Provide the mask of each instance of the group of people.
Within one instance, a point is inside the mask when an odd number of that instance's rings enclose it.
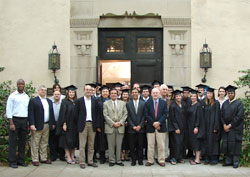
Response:
[[[143,158],[147,159],[145,166],[153,166],[155,162],[164,167],[167,161],[174,165],[185,162],[184,158],[190,158],[190,165],[200,164],[202,158],[205,164],[217,165],[220,154],[224,155],[223,166],[232,166],[237,169],[239,162],[239,157],[241,152],[244,118],[244,106],[235,96],[236,87],[230,85],[218,88],[218,98],[215,98],[214,88],[202,84],[196,85],[197,89],[182,86],[182,90],[174,90],[173,86],[163,84],[156,80],[150,85],[142,85],[135,83],[131,89],[126,85],[115,83],[113,88],[96,83],[86,84],[83,89],[84,97],[77,98],[76,87],[72,85],[65,87],[67,96],[61,95],[61,87],[58,83],[53,86],[53,95],[50,99],[46,97],[46,87],[42,84],[38,90],[38,96],[30,99],[24,91],[25,83],[23,79],[18,79],[17,84],[17,90],[10,95],[7,101],[6,114],[9,121],[9,167],[27,166],[24,162],[26,138],[28,126],[31,131],[31,149],[32,165],[37,166],[41,163],[50,164],[58,158],[72,165],[77,163],[83,169],[87,166],[98,167],[97,158],[102,165],[108,160],[110,168],[115,165],[124,166],[123,160],[128,160],[131,156],[131,166],[135,166],[137,161],[139,165],[143,165]],[[79,149],[79,160],[76,160],[75,149]],[[49,144],[50,159],[49,161],[47,149]],[[18,145],[18,153],[15,152]],[[106,153],[108,150],[108,158]]]

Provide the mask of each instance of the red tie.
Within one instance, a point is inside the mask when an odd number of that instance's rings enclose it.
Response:
[[[157,101],[155,101],[155,120],[157,120],[157,118],[158,106]]]

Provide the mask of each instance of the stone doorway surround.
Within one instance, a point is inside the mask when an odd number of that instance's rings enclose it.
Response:
[[[163,79],[164,83],[173,85],[177,87],[186,85],[190,86],[191,82],[191,18],[174,18],[176,17],[162,18],[160,15],[152,13],[141,15],[136,14],[136,12],[131,13],[125,12],[124,14],[118,15],[109,13],[100,15],[100,18],[83,18],[79,19],[73,18],[70,19],[70,36],[71,40],[70,49],[70,82],[78,87],[78,91],[81,96],[82,92],[82,89],[85,83],[96,81],[98,49],[98,27],[111,27],[116,28],[129,27],[125,25],[131,25],[130,28],[135,27],[133,21],[132,23],[127,19],[134,18],[141,21],[136,23],[142,27],[156,27],[162,24],[163,30]]]

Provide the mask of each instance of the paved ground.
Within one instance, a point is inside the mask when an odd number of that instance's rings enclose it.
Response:
[[[88,167],[87,165],[86,169],[80,169],[78,165],[69,165],[64,162],[60,161],[56,161],[51,165],[41,164],[38,168],[31,165],[27,167],[21,167],[14,169],[7,167],[0,167],[0,177],[153,177],[203,177],[250,177],[250,168],[239,167],[237,170],[231,167],[222,167],[221,164],[215,166],[205,165],[190,165],[187,160],[185,164],[178,164],[174,166],[168,163],[167,162],[166,167],[161,167],[156,164],[150,167],[142,166],[138,166],[131,167],[130,162],[126,162],[124,167],[117,166],[109,167],[107,163],[103,165],[98,164],[99,166],[98,168]]]

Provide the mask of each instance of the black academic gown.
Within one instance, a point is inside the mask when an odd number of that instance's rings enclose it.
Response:
[[[231,103],[229,103],[229,99],[223,103],[221,113],[222,111],[221,121],[222,125],[226,124],[227,125],[231,124],[231,127],[229,132],[222,131],[222,153],[235,156],[239,156],[241,152],[242,142],[243,131],[244,119],[244,108],[242,103],[238,100],[236,100]]]
[[[220,103],[217,101],[215,101],[213,105],[208,104],[204,101],[202,105],[203,109],[203,113],[204,129],[205,134],[204,135],[204,139],[202,143],[202,155],[209,156],[218,156],[220,152],[219,150],[220,144]],[[216,132],[213,131],[216,130]]]
[[[60,112],[59,113],[59,117],[57,123],[56,130],[56,134],[60,136],[59,139],[59,147],[64,148],[70,149],[74,149],[76,146],[77,136],[77,132],[76,123],[74,119],[74,106],[75,106],[73,102],[67,99],[64,99],[61,104]],[[63,124],[66,123],[67,127],[67,131],[64,131],[63,128]]]
[[[103,113],[103,104],[105,100],[104,101],[103,97],[99,97],[98,99],[97,97],[97,102],[98,108],[97,108],[99,113],[98,114],[98,118],[100,122],[100,124],[101,132],[96,132],[95,143],[95,150],[98,152],[105,152],[108,148],[107,140],[106,135],[104,132],[105,126],[105,121]]]
[[[168,125],[169,127],[169,132],[171,132],[170,141],[170,148],[171,158],[176,158],[174,159],[179,160],[183,159],[184,151],[184,138],[185,130],[184,132],[185,118],[185,113],[184,106],[180,107],[175,101],[173,101],[170,106],[169,111],[169,116],[170,120]],[[181,134],[177,134],[176,135],[175,130],[180,129]]]
[[[185,119],[184,126],[184,131],[185,131],[184,135],[184,139],[185,149],[189,149],[190,148],[189,139],[188,123],[188,117],[187,113],[189,106],[190,108],[191,103],[191,99],[188,97],[189,98],[184,98],[183,96],[182,100],[182,104],[184,108]]]
[[[200,151],[201,149],[201,141],[203,137],[204,139],[204,122],[202,122],[203,118],[202,109],[201,104],[197,102],[196,104],[192,105],[188,108],[187,113],[188,125],[189,143],[191,150],[196,151]],[[198,133],[196,134],[194,134],[194,128],[198,128]]]

